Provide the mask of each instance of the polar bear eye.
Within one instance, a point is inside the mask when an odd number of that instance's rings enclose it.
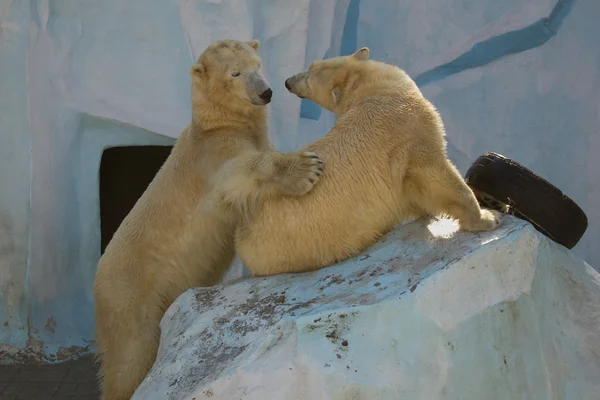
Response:
[[[240,76],[241,73],[239,72],[233,72],[232,71],[231,76],[236,77]]]

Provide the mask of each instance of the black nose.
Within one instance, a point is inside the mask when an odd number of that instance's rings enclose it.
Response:
[[[286,79],[285,84],[286,89],[289,91],[291,90],[291,86],[289,81],[290,81],[291,78],[287,78],[289,79]]]
[[[268,102],[271,100],[272,96],[272,91],[270,88],[266,90],[259,96],[263,101]]]

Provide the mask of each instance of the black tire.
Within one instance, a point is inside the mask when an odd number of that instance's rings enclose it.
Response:
[[[586,215],[578,205],[552,184],[520,164],[499,154],[490,152],[482,155],[475,161],[466,173],[465,180],[475,194],[478,200],[483,207],[499,210],[530,222],[539,231],[554,241],[570,249],[576,245],[586,231],[588,223]]]

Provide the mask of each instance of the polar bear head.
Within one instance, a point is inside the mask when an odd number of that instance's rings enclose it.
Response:
[[[352,55],[337,57],[319,61],[312,63],[308,69],[289,78],[285,82],[286,89],[301,98],[305,98],[331,111],[336,112],[340,105],[344,90],[349,82],[350,75],[354,73],[355,77],[361,73],[362,68],[369,57],[369,48],[363,47]]]
[[[271,102],[272,91],[262,72],[261,59],[257,52],[260,46],[259,40],[252,40],[248,42],[227,39],[218,41],[210,45],[200,56],[190,71],[193,83],[192,96],[199,97],[212,103],[219,103],[225,105],[229,108],[241,107],[263,106]]]

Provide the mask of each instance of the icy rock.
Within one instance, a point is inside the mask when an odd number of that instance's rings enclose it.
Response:
[[[162,335],[157,361],[132,399],[136,400],[193,399],[229,400],[372,399],[597,399],[600,392],[600,274],[568,250],[542,236],[527,223],[507,216],[502,227],[495,231],[476,234],[448,231],[448,221],[419,220],[396,229],[360,256],[313,273],[242,279],[212,288],[187,290],[168,310],[161,323]]]

